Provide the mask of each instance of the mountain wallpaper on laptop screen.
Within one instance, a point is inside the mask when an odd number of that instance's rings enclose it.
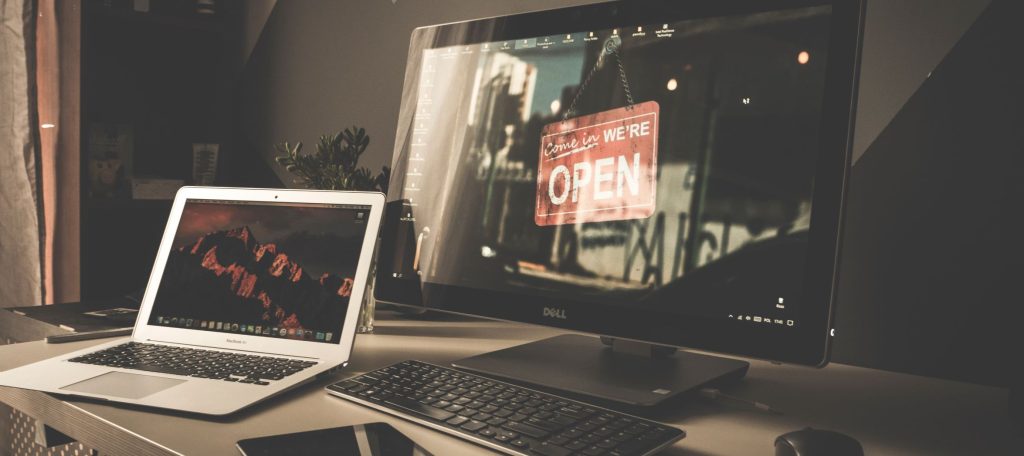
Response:
[[[203,319],[294,329],[316,329],[324,323],[340,321],[344,314],[352,289],[353,279],[325,272],[314,278],[285,251],[274,243],[260,244],[247,225],[231,229],[205,234],[172,250],[168,259],[158,294],[159,301],[173,302],[182,315],[194,315]]]

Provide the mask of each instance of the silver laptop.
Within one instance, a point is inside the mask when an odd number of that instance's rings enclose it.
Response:
[[[211,415],[225,415],[304,383],[329,370],[348,364],[385,198],[381,193],[184,187],[177,193],[132,336],[0,373],[0,385]]]

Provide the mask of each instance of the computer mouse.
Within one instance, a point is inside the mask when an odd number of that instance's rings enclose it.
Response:
[[[858,441],[851,437],[835,431],[813,429],[809,427],[804,429],[792,432],[779,436],[775,441],[775,456],[819,456],[823,455],[834,456],[864,456],[863,449]]]

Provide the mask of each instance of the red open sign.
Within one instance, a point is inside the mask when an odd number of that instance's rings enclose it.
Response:
[[[540,226],[558,225],[571,223],[635,219],[650,217],[655,209],[657,158],[657,140],[659,105],[653,100],[628,107],[616,109],[548,124],[542,132],[537,187],[537,202],[535,212],[535,223]]]

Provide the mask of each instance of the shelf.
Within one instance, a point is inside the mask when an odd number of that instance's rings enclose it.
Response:
[[[217,15],[203,15],[196,13],[183,16],[170,15],[157,12],[137,12],[132,10],[105,8],[94,9],[96,15],[107,20],[129,23],[146,24],[153,24],[186,30],[195,30],[216,33],[225,33],[225,26]]]
[[[161,199],[157,200],[118,198],[87,198],[84,199],[86,207],[90,209],[110,210],[133,209],[169,209],[173,200],[169,199]]]

